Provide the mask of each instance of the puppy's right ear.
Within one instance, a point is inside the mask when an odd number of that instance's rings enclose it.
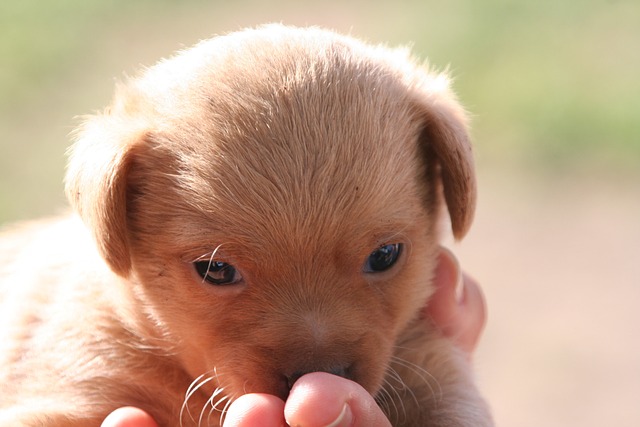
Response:
[[[444,196],[450,216],[454,237],[459,240],[467,233],[474,216],[477,194],[473,155],[466,124],[466,114],[449,88],[447,75],[419,72],[413,83],[413,93],[419,114],[423,123],[423,129],[420,141],[428,156],[435,155],[435,161],[439,164]]]
[[[71,150],[65,180],[67,197],[73,207],[93,234],[100,253],[114,272],[125,277],[129,274],[131,264],[127,220],[128,177],[135,153],[148,136],[144,127],[107,113],[89,118],[77,132],[77,140]]]

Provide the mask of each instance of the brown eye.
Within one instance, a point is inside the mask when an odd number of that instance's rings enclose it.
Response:
[[[219,286],[226,286],[235,284],[241,281],[242,277],[238,271],[231,265],[224,262],[212,260],[194,261],[194,268],[200,277],[209,284]]]
[[[364,271],[368,273],[376,273],[385,271],[391,268],[398,260],[402,251],[403,245],[399,243],[395,244],[390,244],[382,246],[371,253],[368,258],[364,266]]]

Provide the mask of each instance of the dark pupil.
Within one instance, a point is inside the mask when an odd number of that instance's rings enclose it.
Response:
[[[370,270],[376,272],[384,271],[390,268],[397,260],[400,252],[400,248],[399,244],[390,244],[379,248],[370,255],[368,261]]]
[[[196,262],[196,268],[200,276],[209,283],[218,285],[232,283],[235,277],[235,268],[229,264],[218,261],[209,262],[209,261]]]

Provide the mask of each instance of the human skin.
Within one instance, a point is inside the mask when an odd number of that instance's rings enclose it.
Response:
[[[241,396],[230,406],[225,418],[224,427],[282,427],[287,425],[301,427],[390,427],[390,423],[375,402],[372,396],[358,384],[349,380],[325,373],[317,372],[302,376],[294,385],[286,402],[273,395],[254,393]],[[436,290],[423,312],[424,322],[431,322],[446,336],[453,340],[470,358],[477,344],[486,321],[486,305],[480,286],[469,276],[462,271],[456,257],[447,249],[441,249],[434,279]],[[103,423],[101,427],[158,427],[152,417],[140,409],[132,407],[122,407],[110,414]]]

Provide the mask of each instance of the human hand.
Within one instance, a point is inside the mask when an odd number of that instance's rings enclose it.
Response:
[[[244,395],[234,401],[225,417],[224,427],[282,427],[286,425],[310,427],[322,426],[339,427],[344,426],[391,427],[389,422],[370,394],[356,383],[343,378],[319,372],[302,376],[294,385],[286,402],[275,396],[255,393]],[[479,285],[461,270],[458,261],[448,249],[443,248],[440,252],[434,278],[435,292],[423,312],[425,320],[430,321],[470,357],[478,341],[486,321],[486,305]],[[137,408],[119,408],[106,419],[101,427],[158,427],[152,418]]]
[[[107,416],[101,425],[101,427],[158,427],[158,425],[151,416],[141,409],[133,407],[122,407],[117,409]]]
[[[468,275],[461,270],[459,262],[455,256],[449,249],[441,247],[434,278],[434,285],[436,289],[423,312],[424,316],[432,321],[439,330],[446,336],[450,338],[470,357],[476,346],[486,323],[487,312],[485,299],[479,284]]]

